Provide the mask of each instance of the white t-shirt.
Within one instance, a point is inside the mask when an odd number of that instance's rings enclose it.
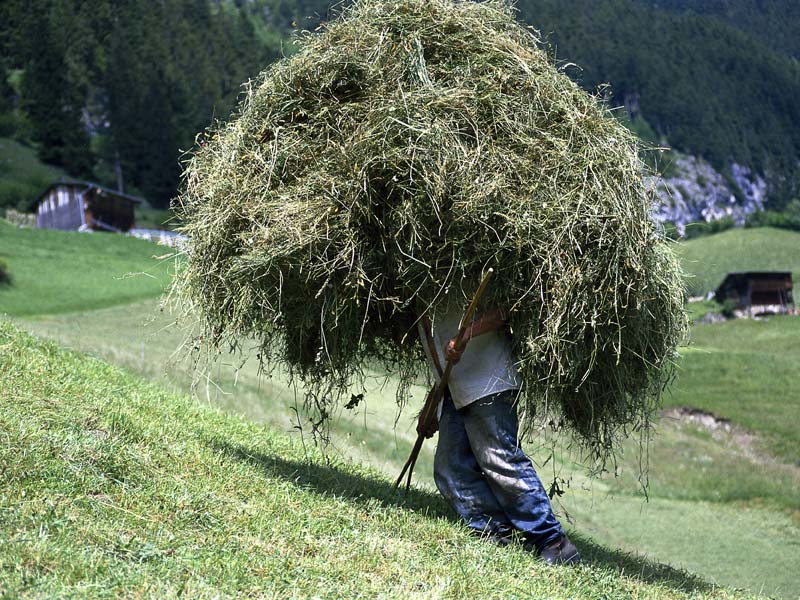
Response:
[[[513,359],[511,338],[507,330],[501,329],[480,335],[469,340],[459,362],[451,370],[448,385],[455,408],[460,409],[481,398],[504,391],[519,389],[520,385],[518,373]],[[433,341],[442,369],[446,368],[444,353],[444,347],[458,332],[460,321],[463,315],[463,309],[456,308],[445,312],[436,312],[431,320]],[[424,349],[437,382],[441,379],[432,359],[422,323],[418,327]]]

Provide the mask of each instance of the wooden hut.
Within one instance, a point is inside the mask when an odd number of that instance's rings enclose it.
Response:
[[[793,288],[791,272],[765,271],[752,271],[728,273],[715,292],[715,297],[718,302],[724,303],[730,299],[734,304],[733,311],[736,316],[756,316],[766,314],[786,314],[796,312],[792,292]]]
[[[37,227],[42,228],[68,230],[97,230],[117,232],[126,232],[135,225],[134,207],[144,200],[90,182],[74,181],[53,183],[35,200]]]

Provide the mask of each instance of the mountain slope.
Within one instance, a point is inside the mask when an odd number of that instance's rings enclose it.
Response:
[[[757,38],[775,51],[785,53],[800,59],[800,5],[794,0],[761,0],[757,2],[750,0],[640,0],[657,8],[684,14],[697,14],[714,18],[732,25]]]
[[[771,48],[765,39],[776,24],[792,29],[791,15],[799,9],[786,9],[786,23],[781,23],[779,9],[787,0],[774,0],[744,9],[744,1],[735,4],[741,8],[733,22],[717,17],[722,10],[678,10],[680,3],[700,5],[700,1],[686,0],[521,0],[515,3],[520,19],[541,31],[554,47],[559,60],[579,65],[566,71],[592,92],[601,84],[611,83],[612,105],[624,105],[633,118],[643,117],[659,138],[685,153],[701,156],[726,175],[735,175],[734,164],[770,178],[772,206],[780,207],[797,192],[800,176],[797,165],[800,148],[800,65],[784,53]],[[319,21],[334,17],[345,3],[335,3],[325,0],[253,0],[248,9],[272,26],[288,33],[293,22],[297,27],[313,29]],[[764,30],[762,37],[745,33],[744,22]],[[731,180],[733,193],[739,193],[738,185]],[[789,175],[785,181],[777,175]]]
[[[630,0],[522,0],[519,5],[522,18],[549,33],[561,59],[576,63],[582,70],[576,75],[588,89],[608,81],[612,84],[615,105],[625,104],[631,112],[640,114],[672,145],[685,152],[703,156],[718,168],[727,168],[734,162],[761,171],[794,169],[792,163],[800,153],[800,107],[795,99],[800,91],[800,67],[790,59],[770,51],[750,37],[717,20],[694,15],[687,16],[654,10]]]
[[[202,597],[239,594],[255,597],[465,597],[735,598],[745,596],[704,583],[684,573],[582,542],[589,565],[578,569],[548,568],[518,549],[501,549],[471,538],[451,518],[439,499],[427,493],[395,494],[386,478],[338,460],[324,460],[284,436],[160,390],[101,362],[36,340],[0,322],[0,423],[6,434],[0,450],[2,469],[0,572],[0,587],[11,596],[39,597],[77,595],[84,597],[125,596]]]
[[[190,149],[197,132],[216,118],[226,119],[245,78],[253,76],[278,55],[292,51],[287,37],[301,29],[313,29],[349,3],[326,0],[225,0],[171,0],[159,3],[132,0],[86,4],[77,0],[49,0],[30,12],[28,3],[15,0],[0,4],[0,46],[6,50],[0,64],[0,83],[12,78],[16,85],[0,85],[0,133],[38,141],[40,155],[63,166],[74,176],[82,169],[111,184],[121,172],[126,185],[135,184],[150,201],[163,207],[174,194],[179,178],[181,150]],[[518,0],[520,19],[539,29],[554,46],[559,60],[578,64],[566,71],[591,91],[610,82],[613,106],[624,106],[639,130],[685,153],[702,157],[728,180],[730,191],[743,203],[750,187],[766,177],[771,208],[779,209],[800,192],[800,102],[800,67],[796,59],[798,7],[787,0],[767,0],[758,3],[687,0]]]

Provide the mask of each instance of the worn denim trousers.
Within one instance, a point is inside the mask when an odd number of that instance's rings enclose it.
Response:
[[[446,393],[439,428],[439,438],[434,461],[434,479],[440,492],[470,528],[489,534],[500,534],[515,529],[519,531],[540,550],[560,537],[563,531],[553,512],[549,498],[531,462],[518,443],[518,422],[516,410],[513,404],[515,391],[506,391],[480,399],[458,411]]]

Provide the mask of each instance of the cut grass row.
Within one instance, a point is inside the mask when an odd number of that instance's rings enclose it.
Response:
[[[102,362],[36,340],[0,323],[0,422],[4,431],[0,534],[0,586],[7,595],[19,597],[109,596],[190,597],[246,596],[255,597],[467,597],[733,598],[746,596],[709,585],[685,573],[579,540],[588,564],[579,568],[549,568],[517,548],[499,548],[470,538],[435,496],[421,491],[399,496],[383,475],[339,461],[326,459],[277,433],[166,392]]]
[[[680,369],[675,382],[664,398],[666,406],[698,407],[714,413],[763,436],[769,450],[785,462],[800,465],[800,402],[800,378],[797,373],[800,362],[800,317],[786,316],[757,321],[744,319],[715,324],[695,326],[692,330],[691,345],[681,351]]]
[[[737,321],[693,328],[694,344],[685,350],[678,378],[665,398],[667,406],[699,407],[727,418],[757,435],[743,447],[734,434],[715,435],[702,428],[668,419],[659,422],[651,447],[651,495],[673,499],[769,503],[781,508],[800,511],[800,470],[793,465],[800,442],[795,426],[799,411],[794,399],[800,396],[800,383],[791,374],[800,357],[800,347],[793,342],[800,334],[800,319],[786,318],[759,322]],[[199,398],[221,408],[290,432],[297,426],[295,391],[278,372],[268,379],[259,375],[256,361],[224,355],[206,379],[193,372],[191,363],[174,354],[185,335],[153,301],[79,314],[43,316],[21,322],[26,329],[76,349],[92,353],[176,391],[186,392],[193,388]],[[341,410],[334,426],[331,451],[393,473],[400,470],[414,439],[412,415],[424,398],[424,386],[414,388],[413,406],[403,412],[395,428],[397,413],[392,379],[382,388],[383,379],[376,376],[365,396],[365,402],[354,411]],[[620,468],[624,475],[613,483],[614,490],[637,494],[641,489],[634,476],[639,468],[634,440],[627,447]],[[730,364],[723,349],[743,342],[750,339],[755,357],[749,366],[735,377],[720,375]],[[432,488],[431,470],[433,442],[426,444],[415,477]],[[749,410],[747,406],[764,406],[768,410]],[[543,462],[547,453],[539,453]]]

